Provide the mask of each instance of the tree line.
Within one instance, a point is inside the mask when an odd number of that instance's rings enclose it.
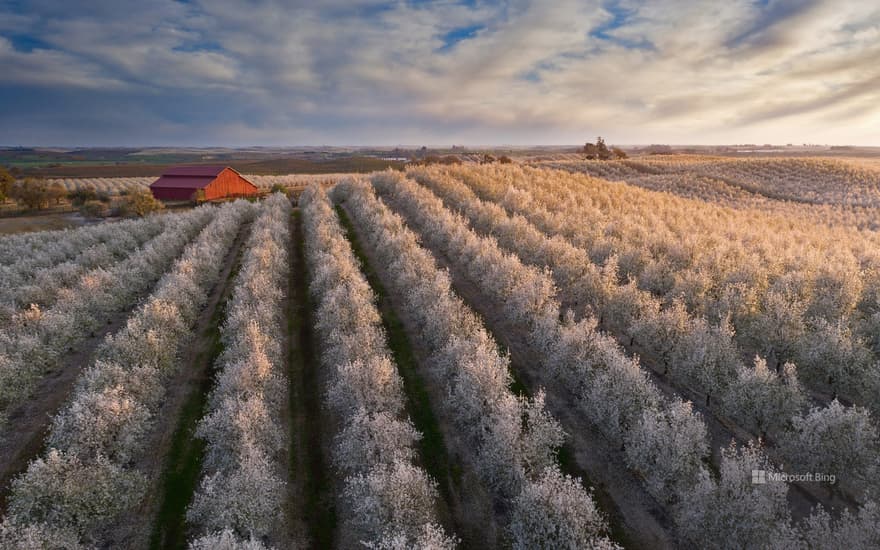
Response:
[[[109,215],[132,216],[143,216],[163,208],[163,204],[154,198],[148,189],[143,189],[121,193],[122,199],[113,204],[112,195],[99,191],[92,185],[70,191],[60,182],[30,177],[19,180],[4,167],[0,165],[0,205],[12,199],[22,210],[35,211],[47,209],[53,205],[58,206],[66,201],[78,209],[83,216],[97,218]]]

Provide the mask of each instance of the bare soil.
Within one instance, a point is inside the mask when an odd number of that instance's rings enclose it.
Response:
[[[73,228],[95,222],[82,216],[66,201],[60,205],[52,205],[45,210],[31,211],[24,210],[13,203],[0,203],[0,235],[6,235],[18,233]]]
[[[74,213],[52,213],[41,215],[6,217],[0,217],[0,235],[6,235],[31,232],[74,228],[82,226],[88,223],[84,218]]]

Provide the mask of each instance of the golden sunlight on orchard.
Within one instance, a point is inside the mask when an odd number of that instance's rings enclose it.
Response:
[[[868,548],[877,537],[878,410],[880,309],[879,167],[871,162],[832,158],[745,158],[653,154],[603,162],[569,152],[501,162],[414,162],[405,170],[293,180],[260,198],[213,203],[74,229],[13,235],[0,240],[4,276],[0,408],[3,414],[4,545],[12,547],[189,546],[193,548],[353,547],[363,540],[382,547],[763,547],[831,547],[843,540]]]

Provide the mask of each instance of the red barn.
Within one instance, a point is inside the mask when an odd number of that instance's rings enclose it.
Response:
[[[223,166],[176,166],[168,169],[160,178],[150,185],[151,192],[156,199],[169,201],[188,200],[192,199],[197,191],[204,190],[204,200],[253,195],[258,193],[259,189],[232,168]]]

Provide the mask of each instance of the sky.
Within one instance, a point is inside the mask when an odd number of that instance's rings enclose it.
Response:
[[[0,145],[120,146],[471,145],[577,144],[601,135],[612,144],[669,144],[800,143],[880,145],[880,2],[872,0],[653,1],[438,1],[122,0],[0,0]]]

